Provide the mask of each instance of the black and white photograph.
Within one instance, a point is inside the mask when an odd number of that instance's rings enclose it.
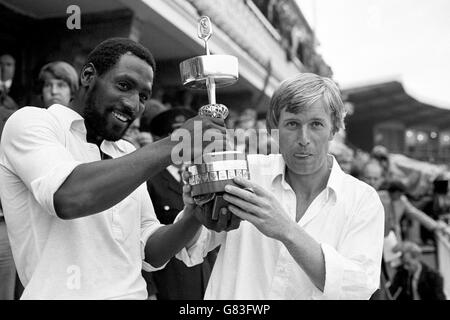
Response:
[[[286,310],[298,310],[308,300],[352,300],[365,300],[368,307],[376,300],[448,300],[450,291],[450,0],[0,0],[0,303],[23,300],[146,300],[142,307],[167,312],[166,319],[274,318]]]

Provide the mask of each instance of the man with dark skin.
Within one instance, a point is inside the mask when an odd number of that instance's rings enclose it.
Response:
[[[156,218],[144,183],[171,163],[171,150],[178,143],[169,137],[136,150],[128,143],[120,139],[133,121],[142,114],[146,101],[150,98],[154,78],[155,62],[147,49],[128,39],[115,38],[107,40],[94,49],[80,73],[80,89],[71,106],[53,105],[46,109],[27,107],[14,114],[6,124],[0,156],[0,177],[3,182],[0,189],[13,250],[20,278],[25,287],[23,299],[146,299],[145,282],[141,275],[141,266],[150,270],[158,270],[191,240],[200,227],[203,217],[190,206],[185,209],[186,217],[173,225],[162,226]],[[186,122],[182,128],[193,134],[195,121],[201,122],[203,131],[210,129],[224,132],[223,120],[197,116]],[[194,145],[193,154],[201,154],[204,145]],[[238,227],[232,224],[229,229]]]

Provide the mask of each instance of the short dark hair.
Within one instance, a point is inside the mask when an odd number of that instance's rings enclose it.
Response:
[[[399,180],[392,180],[391,182],[390,180],[388,187],[388,191],[389,193],[398,192],[405,193],[407,188],[406,187],[404,183]]]
[[[140,44],[128,38],[111,38],[102,42],[93,49],[88,56],[86,64],[91,63],[94,65],[98,74],[102,75],[113,67],[123,55],[129,52],[147,62],[152,68],[154,73],[156,70],[156,64],[153,56],[149,50]]]

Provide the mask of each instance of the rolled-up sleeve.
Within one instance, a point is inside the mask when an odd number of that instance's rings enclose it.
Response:
[[[186,266],[191,267],[199,264],[203,262],[204,258],[207,254],[218,246],[225,241],[226,236],[226,232],[222,232],[218,233],[208,229],[202,226],[198,237],[196,241],[188,248],[184,248],[179,252],[177,253],[175,257],[180,260],[183,261]],[[182,218],[183,214],[182,210],[177,216],[174,221],[174,223]]]
[[[148,240],[154,232],[156,232],[159,228],[163,226],[159,221],[156,216],[152,202],[145,185],[141,185],[138,190],[141,201],[141,234],[140,241],[141,249],[142,265],[142,269],[149,272],[157,271],[163,269],[167,265],[168,261],[163,265],[159,267],[153,267],[150,263],[146,262],[145,251],[145,247]]]
[[[53,199],[55,193],[73,171],[82,162],[76,161],[64,146],[64,137],[61,129],[56,121],[48,114],[37,108],[23,108],[12,115],[7,122],[4,128],[1,141],[3,156],[6,162],[20,178],[31,192],[36,200],[44,210],[51,215],[56,216]]]
[[[316,290],[313,296],[314,299],[328,299],[335,300],[339,299],[350,300],[368,300],[379,286],[380,280],[382,250],[383,246],[384,224],[384,209],[378,196],[374,190],[368,193],[364,200],[360,202],[359,207],[351,218],[342,241],[337,248],[322,242],[321,246],[325,262],[325,284],[323,292]]]

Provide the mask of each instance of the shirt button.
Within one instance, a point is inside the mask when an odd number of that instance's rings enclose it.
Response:
[[[165,207],[164,205],[164,210],[167,211],[171,208],[167,205]]]

